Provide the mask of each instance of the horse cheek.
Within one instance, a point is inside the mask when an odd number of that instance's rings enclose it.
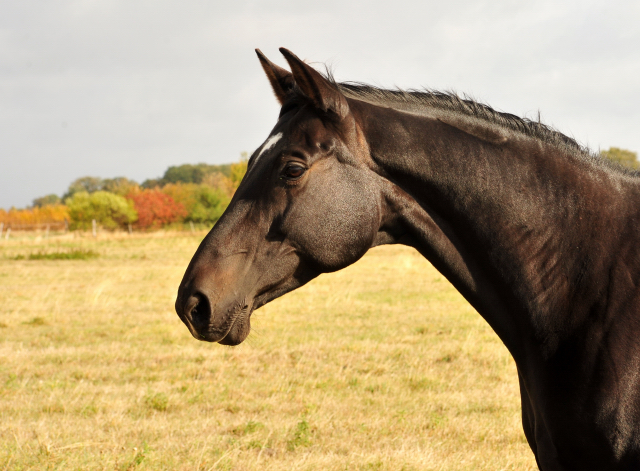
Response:
[[[331,191],[324,191],[322,198],[314,198],[314,204],[305,204],[298,221],[298,227],[307,227],[305,231],[295,231],[295,242],[304,251],[302,255],[324,272],[336,271],[353,263],[363,256],[372,245],[377,229],[374,223],[378,211],[373,198],[366,197],[368,192],[363,191],[362,185],[344,179],[342,184],[337,184],[334,179]]]

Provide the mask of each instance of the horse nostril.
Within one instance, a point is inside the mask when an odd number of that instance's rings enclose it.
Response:
[[[199,292],[195,292],[190,298],[187,305],[188,307],[187,312],[193,326],[196,330],[207,328],[210,322],[211,311],[208,299],[205,295]]]

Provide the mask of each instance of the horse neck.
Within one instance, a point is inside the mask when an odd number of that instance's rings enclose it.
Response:
[[[517,359],[525,336],[549,349],[557,348],[558,339],[552,334],[573,315],[571,304],[573,299],[592,290],[590,271],[606,269],[593,263],[593,254],[608,244],[615,244],[614,236],[604,240],[597,231],[609,232],[620,230],[622,203],[628,192],[625,177],[593,163],[569,149],[506,129],[508,140],[501,144],[487,142],[431,117],[414,115],[367,106],[369,112],[362,114],[362,128],[369,144],[375,171],[389,181],[393,190],[387,192],[388,210],[395,214],[396,231],[404,235],[399,240],[415,247],[442,272],[489,323]]]

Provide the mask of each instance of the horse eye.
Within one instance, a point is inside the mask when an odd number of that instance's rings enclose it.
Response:
[[[306,168],[300,165],[294,164],[290,164],[285,167],[283,172],[286,178],[293,180],[300,178],[305,172]]]

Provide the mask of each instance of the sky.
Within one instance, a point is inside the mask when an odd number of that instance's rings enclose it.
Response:
[[[265,140],[276,121],[279,109],[253,50],[258,47],[273,61],[285,67],[286,62],[277,49],[283,46],[321,69],[327,64],[339,81],[356,81],[389,88],[426,88],[453,91],[468,95],[501,111],[536,119],[539,111],[543,121],[595,151],[613,146],[640,152],[640,3],[636,0],[523,1],[409,0],[354,2],[343,0],[306,1],[190,0],[59,0],[55,2],[0,0],[0,208],[27,207],[34,198],[53,193],[62,195],[73,180],[86,175],[107,178],[122,176],[139,181],[162,176],[168,166],[203,162],[213,164],[238,161],[243,150],[250,153]]]

